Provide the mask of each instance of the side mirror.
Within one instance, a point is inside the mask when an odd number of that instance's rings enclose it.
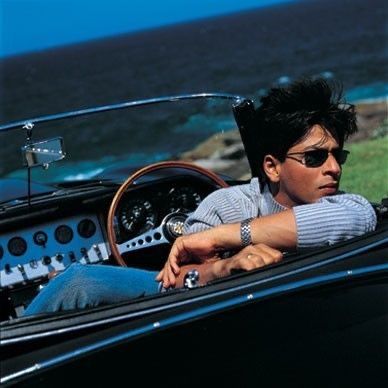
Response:
[[[62,137],[58,137],[56,138],[48,139],[37,142],[29,143],[21,148],[22,153],[25,164],[29,167],[42,166],[46,169],[50,163],[60,160],[64,158],[66,154],[64,151],[64,143]]]

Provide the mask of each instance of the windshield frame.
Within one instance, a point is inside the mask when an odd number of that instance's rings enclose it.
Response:
[[[100,106],[64,112],[55,114],[41,116],[34,118],[26,119],[5,124],[0,125],[0,132],[5,132],[14,129],[31,129],[35,124],[40,123],[81,116],[116,110],[120,109],[124,109],[146,105],[170,102],[181,100],[200,99],[223,99],[232,100],[235,104],[239,104],[248,99],[243,96],[225,93],[193,93],[191,94],[183,94],[160,97],[137,100],[121,102],[119,103]]]

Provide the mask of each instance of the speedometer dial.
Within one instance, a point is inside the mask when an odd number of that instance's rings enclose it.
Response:
[[[169,199],[168,197],[169,205],[168,212],[172,213],[173,212],[186,212],[195,210],[201,202],[201,197],[193,188],[189,187],[179,187],[181,188],[172,189],[169,194]]]
[[[119,217],[121,224],[125,230],[132,234],[138,234],[143,233],[148,230],[154,227],[156,217],[150,202],[146,200],[130,200],[120,209]]]

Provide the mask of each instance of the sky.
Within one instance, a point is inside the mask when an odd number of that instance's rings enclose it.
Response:
[[[121,34],[204,18],[242,11],[294,0],[0,0],[0,58],[65,45],[113,36]]]

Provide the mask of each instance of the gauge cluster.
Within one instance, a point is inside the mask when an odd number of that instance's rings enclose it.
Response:
[[[116,217],[117,226],[116,231],[118,241],[127,239],[146,232],[160,225],[164,218],[171,213],[190,213],[194,211],[209,192],[209,188],[190,182],[180,182],[179,184],[175,182],[173,186],[170,184],[164,184],[156,189],[142,190],[141,195],[134,192],[129,192],[123,200],[122,205],[118,210]]]
[[[155,226],[156,218],[156,213],[150,201],[141,199],[131,199],[133,200],[128,200],[120,210],[119,217],[121,224],[126,231],[130,234],[136,234],[143,233],[148,230],[153,228]]]
[[[167,209],[169,213],[178,212],[182,212],[184,213],[191,212],[197,208],[200,203],[202,198],[199,192],[192,187],[186,186],[185,187],[173,188],[169,191],[167,198],[168,203],[169,201],[168,209]]]
[[[63,218],[58,220],[27,227],[13,232],[5,233],[0,236],[0,288],[25,284],[35,280],[39,280],[55,271],[62,271],[74,262],[85,264],[101,262],[108,259],[109,255],[108,248],[98,217],[93,214],[80,214],[72,217]]]

